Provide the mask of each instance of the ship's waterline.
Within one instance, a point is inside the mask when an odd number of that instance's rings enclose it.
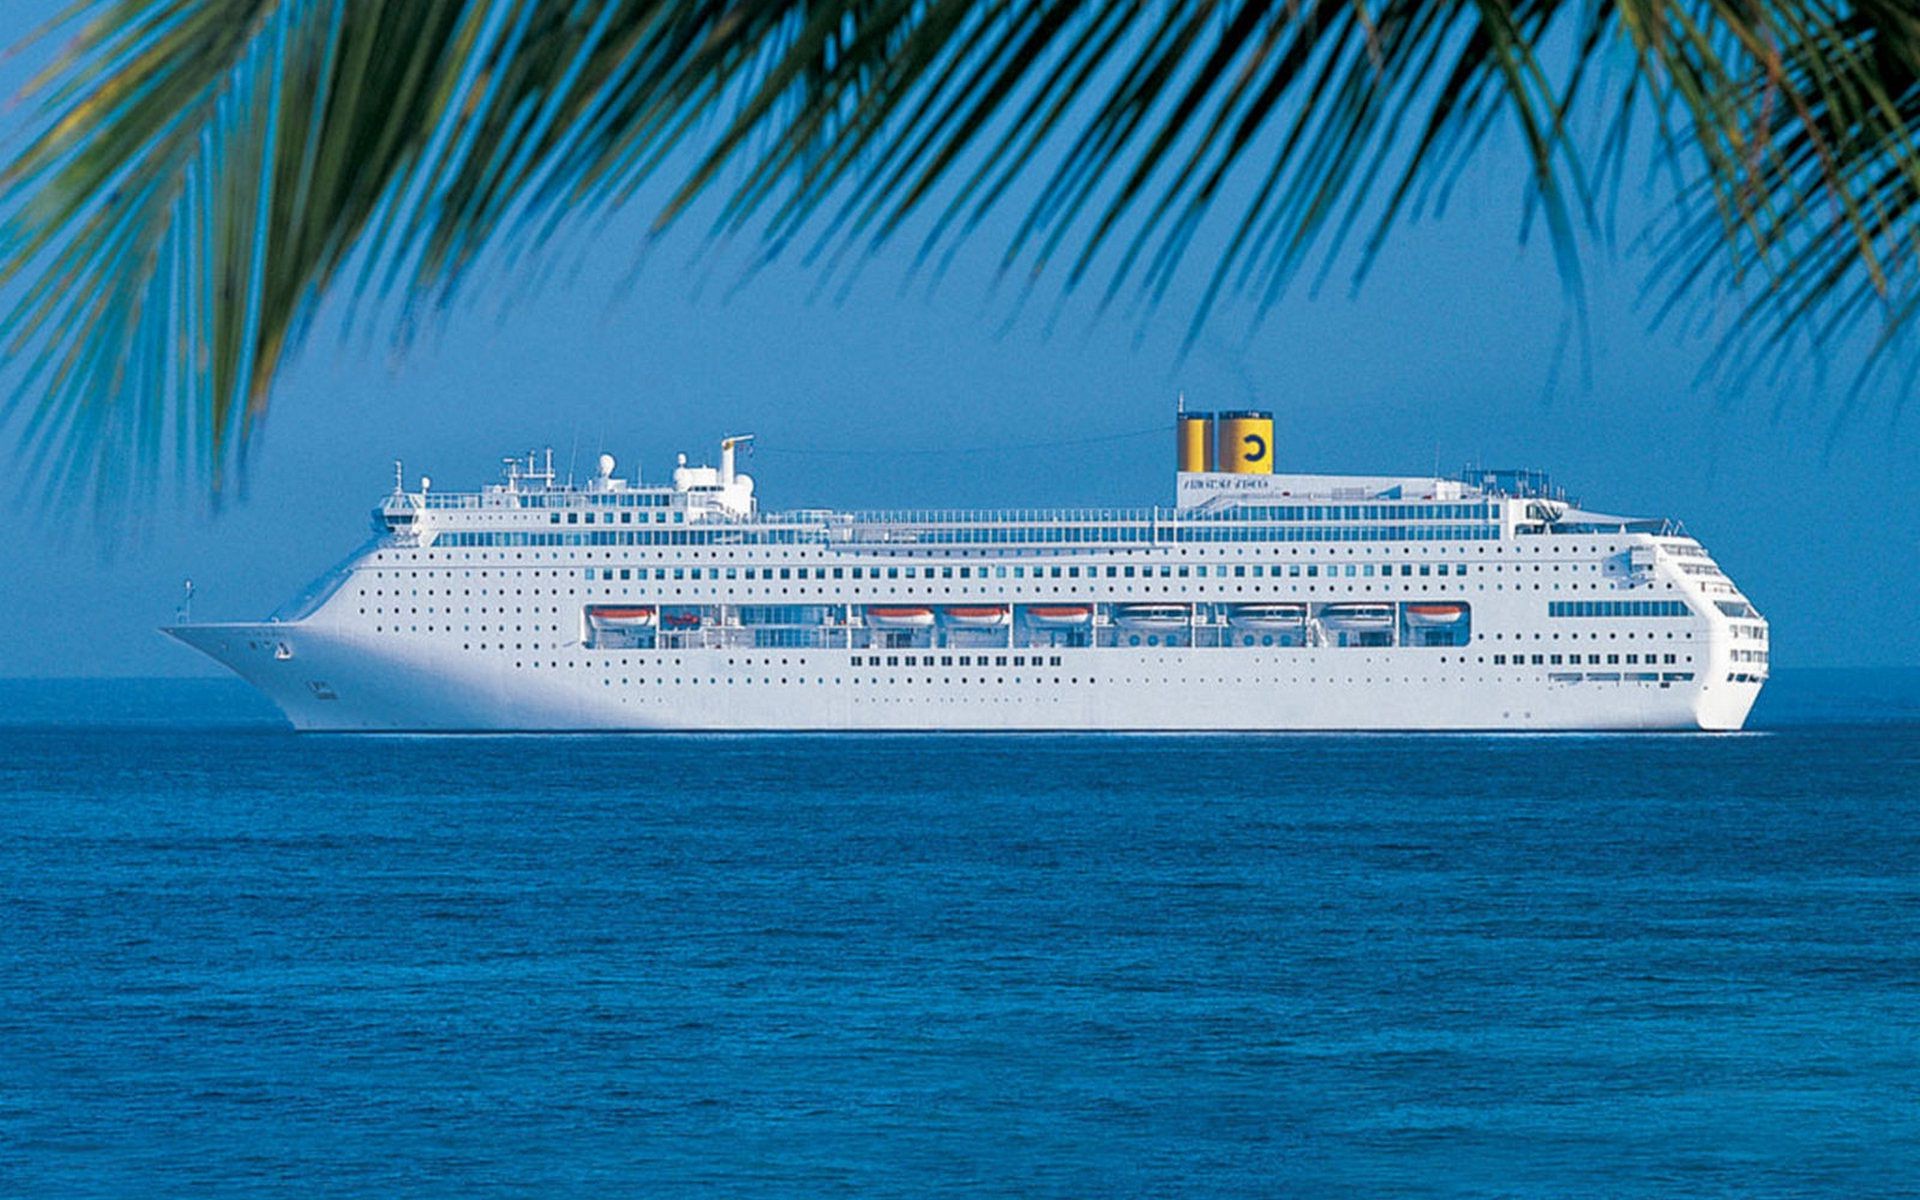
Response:
[[[815,508],[765,514],[735,457],[748,438],[727,438],[717,467],[680,466],[658,487],[620,478],[609,455],[586,486],[564,485],[538,456],[507,460],[501,481],[471,494],[396,487],[374,511],[377,538],[268,622],[176,624],[167,631],[250,680],[302,730],[1719,730],[1740,728],[1767,674],[1767,624],[1700,545],[1672,522],[1605,515],[1572,504],[1533,472],[1473,472],[1459,479],[1182,471],[1173,507],[849,513]],[[1181,421],[1182,464],[1195,458],[1197,413]]]

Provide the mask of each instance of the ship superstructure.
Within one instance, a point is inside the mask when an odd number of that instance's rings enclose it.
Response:
[[[473,493],[396,486],[375,510],[376,538],[267,622],[179,624],[167,630],[258,686],[303,731],[669,730],[1729,730],[1741,727],[1768,672],[1768,624],[1699,543],[1669,521],[1612,516],[1580,508],[1535,472],[1467,472],[1461,478],[1273,474],[1270,415],[1181,413],[1177,423],[1178,487],[1172,507],[863,512],[805,509],[764,513],[736,459],[750,438],[725,438],[716,467],[680,465],[658,486],[620,477],[610,455],[583,486],[558,481],[549,453],[505,460],[500,481]]]

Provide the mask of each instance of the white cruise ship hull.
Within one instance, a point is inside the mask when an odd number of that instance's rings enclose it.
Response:
[[[1430,651],[1407,648],[1087,648],[1005,653],[1008,666],[941,666],[939,652],[854,653],[844,650],[768,650],[628,653],[575,648],[554,653],[533,670],[493,655],[451,653],[430,643],[359,635],[296,623],[176,625],[167,632],[225,664],[271,699],[297,730],[314,732],[935,731],[1121,732],[1468,731],[1721,731],[1741,728],[1759,691],[1758,682],[1694,681],[1631,680],[1620,670],[1555,673],[1492,670],[1465,662],[1441,664]]]
[[[694,731],[1636,731],[1740,729],[1768,672],[1766,621],[1700,544],[1666,520],[1612,516],[1572,506],[1538,472],[1486,472],[1458,480],[1413,476],[1299,476],[1220,470],[1184,413],[1174,508],[761,512],[753,479],[735,468],[742,436],[723,441],[720,467],[677,466],[667,484],[628,483],[608,454],[585,486],[560,481],[548,458],[505,459],[504,479],[477,492],[393,491],[373,511],[375,537],[266,622],[184,623],[167,631],[249,680],[300,730],[341,732]],[[1262,413],[1222,415],[1224,444],[1263,449],[1271,442]]]

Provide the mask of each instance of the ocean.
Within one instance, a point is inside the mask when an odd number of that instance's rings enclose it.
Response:
[[[241,686],[224,681],[0,683],[0,1196],[1544,1196],[1920,1195],[1920,672],[1780,672],[1747,734],[1686,736],[294,737]]]

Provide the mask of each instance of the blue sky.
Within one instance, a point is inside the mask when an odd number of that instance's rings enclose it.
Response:
[[[136,532],[111,549],[86,518],[53,509],[21,515],[9,559],[7,620],[0,623],[0,676],[189,674],[209,668],[156,633],[191,576],[201,618],[262,616],[359,543],[397,457],[441,488],[472,488],[494,476],[501,455],[549,444],[584,471],[602,448],[657,479],[681,449],[699,460],[723,432],[756,432],[762,447],[748,465],[772,507],[1170,502],[1171,434],[1065,448],[1038,444],[1145,429],[1168,421],[1177,390],[1197,408],[1272,408],[1280,470],[1415,472],[1467,464],[1543,466],[1592,508],[1682,518],[1773,620],[1780,666],[1920,664],[1920,624],[1911,615],[1920,537],[1905,511],[1920,425],[1883,391],[1835,426],[1847,360],[1823,394],[1802,378],[1729,396],[1694,384],[1710,343],[1649,326],[1637,296],[1645,261],[1625,250],[1591,256],[1591,378],[1568,359],[1552,384],[1566,307],[1547,245],[1520,246],[1522,154],[1513,139],[1495,139],[1444,217],[1400,230],[1357,296],[1337,282],[1317,298],[1295,288],[1249,336],[1250,306],[1229,304],[1184,358],[1179,349],[1199,272],[1190,272],[1143,329],[1126,314],[1098,317],[1091,295],[1058,305],[1048,285],[1022,310],[993,281],[1001,244],[992,230],[965,247],[937,289],[909,283],[910,246],[880,255],[845,296],[822,295],[813,269],[785,261],[741,282],[738,252],[711,249],[693,223],[639,259],[647,196],[536,289],[509,289],[490,276],[403,356],[368,338],[341,341],[336,297],[283,380],[242,497],[212,515],[192,492],[163,491]],[[7,5],[0,38],[12,41],[55,2]],[[1629,231],[1661,198],[1627,195],[1620,224]],[[34,63],[31,55],[0,66],[0,87],[14,91]],[[16,137],[20,112],[0,116]]]

